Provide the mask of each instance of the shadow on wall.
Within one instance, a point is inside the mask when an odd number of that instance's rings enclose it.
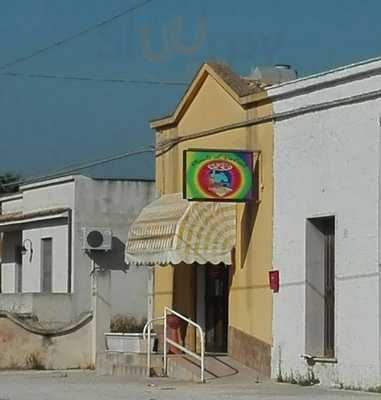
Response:
[[[126,271],[129,269],[129,265],[125,263],[125,243],[118,238],[114,236],[112,238],[112,247],[111,251],[92,251],[87,253],[90,259],[94,261],[97,267],[102,269],[113,270],[119,270]]]
[[[255,169],[253,174],[253,178],[255,189],[253,201],[245,203],[244,210],[242,217],[241,230],[241,268],[244,268],[245,263],[249,248],[257,216],[259,205],[260,204],[259,197],[260,174],[259,172],[260,164],[258,160],[255,165]]]

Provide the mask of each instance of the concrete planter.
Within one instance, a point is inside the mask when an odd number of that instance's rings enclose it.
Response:
[[[147,347],[147,341],[143,339],[142,333],[105,333],[106,347],[107,351],[119,352],[130,353],[146,353]],[[152,333],[151,336],[151,351],[153,351],[154,345],[156,338],[156,334]]]

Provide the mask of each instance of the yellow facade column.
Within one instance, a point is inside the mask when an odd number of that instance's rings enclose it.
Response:
[[[155,299],[154,300],[154,318],[157,318],[163,315],[165,306],[169,307],[173,307],[173,288],[174,270],[173,266],[169,265],[164,267],[159,266],[155,267],[154,292]]]

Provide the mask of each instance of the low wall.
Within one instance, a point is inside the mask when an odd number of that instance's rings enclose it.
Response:
[[[24,314],[29,314],[33,313],[33,294],[27,294],[29,293],[21,294],[6,294],[2,293],[0,296],[0,310],[9,312],[13,313]]]
[[[56,369],[79,368],[87,368],[94,367],[91,365],[92,337],[92,322],[91,322],[72,333],[63,336],[51,337],[36,335],[28,332],[13,322],[6,318],[0,318],[0,369],[20,369],[29,368]]]
[[[47,322],[68,322],[77,319],[78,316],[73,315],[72,310],[74,309],[72,296],[71,294],[49,293],[20,293],[18,294],[0,294],[0,311],[5,311],[17,314],[34,314],[40,321]]]

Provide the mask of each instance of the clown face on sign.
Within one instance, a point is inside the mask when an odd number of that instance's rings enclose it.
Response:
[[[214,193],[219,197],[223,197],[232,191],[232,186],[231,188],[232,181],[232,177],[231,173],[233,166],[229,162],[225,161],[216,161],[206,165],[209,171],[208,176],[208,190]]]

